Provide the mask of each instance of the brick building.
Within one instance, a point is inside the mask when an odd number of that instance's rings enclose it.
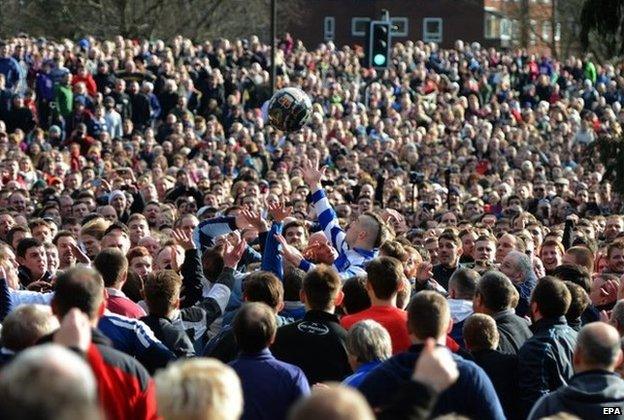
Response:
[[[302,0],[302,8],[300,16],[285,28],[309,47],[313,47],[324,41],[332,40],[338,45],[364,45],[369,20],[381,17],[383,9],[388,10],[395,26],[393,33],[393,41],[417,40],[440,43],[443,47],[451,47],[456,39],[461,39],[469,42],[478,41],[483,45],[507,48],[521,45],[523,38],[530,51],[549,54],[552,35],[552,0]],[[522,31],[521,22],[525,22],[526,31]]]

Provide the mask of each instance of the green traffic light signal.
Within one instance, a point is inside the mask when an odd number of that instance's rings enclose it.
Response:
[[[381,54],[376,54],[373,59],[375,65],[378,66],[382,66],[386,63],[386,59],[385,55]]]

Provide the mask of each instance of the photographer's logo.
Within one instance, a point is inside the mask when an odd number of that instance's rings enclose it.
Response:
[[[618,407],[602,407],[603,415],[622,415],[622,408]]]

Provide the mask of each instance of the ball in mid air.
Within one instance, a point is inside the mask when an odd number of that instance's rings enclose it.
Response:
[[[282,131],[289,132],[297,131],[303,127],[309,118],[312,112],[312,104],[310,99],[307,94],[300,89],[292,87],[281,89],[274,93],[268,104],[268,122],[275,128]]]

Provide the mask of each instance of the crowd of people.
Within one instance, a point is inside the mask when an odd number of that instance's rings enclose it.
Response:
[[[593,62],[591,56],[558,60],[522,51],[503,51],[457,41],[451,50],[418,41],[395,42],[390,69],[363,68],[360,49],[326,43],[310,50],[287,34],[278,42],[276,88],[298,86],[310,96],[314,108],[307,124],[298,132],[284,133],[267,124],[263,106],[270,98],[270,48],[257,38],[195,42],[179,37],[168,42],[118,38],[52,41],[21,36],[0,42],[0,419],[46,419],[425,419],[441,415],[479,419],[595,418],[604,414],[622,418],[624,395],[622,339],[624,332],[624,214],[622,196],[615,192],[596,144],[600,138],[619,138],[624,122],[624,66]]]

